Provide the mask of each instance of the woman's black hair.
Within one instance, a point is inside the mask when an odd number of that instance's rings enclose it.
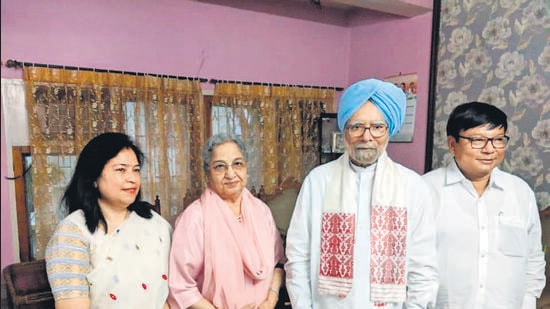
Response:
[[[451,136],[458,140],[458,136],[462,130],[466,130],[480,126],[489,125],[490,130],[491,129],[503,127],[505,133],[507,129],[507,116],[502,110],[495,106],[487,103],[477,102],[474,101],[456,106],[450,115],[446,127],[447,136]]]
[[[100,176],[107,162],[119,154],[122,149],[131,149],[136,155],[139,164],[141,167],[144,157],[142,151],[135,145],[127,134],[110,132],[98,135],[88,142],[80,154],[76,166],[73,176],[63,196],[62,200],[69,213],[81,209],[84,213],[88,230],[93,233],[101,222],[108,231],[108,227],[98,204],[99,192],[94,183]],[[148,219],[153,216],[148,203],[141,201],[141,188],[134,202],[128,206],[128,210],[133,211],[140,216]]]

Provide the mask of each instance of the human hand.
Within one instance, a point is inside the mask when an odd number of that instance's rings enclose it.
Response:
[[[278,296],[275,294],[270,292],[269,294],[268,292],[268,296],[258,307],[258,309],[274,309],[276,305],[278,300]]]
[[[267,300],[264,300],[258,307],[258,309],[274,309],[276,304],[276,302],[273,304]]]
[[[253,303],[251,303],[246,305],[242,307],[240,308],[242,309],[255,309],[255,304]]]

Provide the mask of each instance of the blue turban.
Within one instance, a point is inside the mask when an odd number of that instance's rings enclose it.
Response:
[[[346,123],[353,114],[364,104],[368,101],[372,101],[377,108],[382,112],[388,124],[389,134],[390,138],[400,130],[404,120],[406,111],[406,96],[402,89],[389,82],[382,81],[377,79],[367,79],[355,83],[346,89],[340,98],[337,117],[339,129],[343,132],[345,128]]]

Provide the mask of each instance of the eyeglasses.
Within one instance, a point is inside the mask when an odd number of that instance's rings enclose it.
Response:
[[[388,127],[386,124],[380,123],[373,123],[375,124],[370,124],[370,126],[366,126],[362,124],[352,124],[346,127],[351,137],[357,137],[361,136],[365,134],[366,130],[370,130],[369,131],[372,137],[377,138],[384,136],[387,132]]]
[[[459,135],[457,136],[461,138],[469,140],[472,148],[475,149],[483,149],[487,144],[490,141],[493,147],[497,149],[500,149],[505,148],[510,138],[507,135],[490,138],[482,137],[467,137]]]
[[[211,170],[212,171],[217,174],[224,174],[228,171],[230,166],[234,171],[242,171],[246,169],[246,162],[243,160],[236,160],[230,165],[227,163],[222,161],[218,161],[214,163],[210,166]]]

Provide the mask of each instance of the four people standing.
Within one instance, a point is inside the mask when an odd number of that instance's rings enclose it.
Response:
[[[545,284],[545,263],[541,243],[541,226],[533,191],[518,177],[502,171],[497,166],[503,161],[508,140],[506,115],[495,106],[477,102],[462,104],[453,110],[447,124],[448,146],[455,159],[449,165],[421,176],[390,159],[386,150],[390,137],[399,131],[405,117],[406,95],[394,84],[375,79],[366,79],[351,85],[342,95],[338,110],[338,126],[344,134],[346,152],[338,159],[317,167],[305,178],[294,209],[287,235],[286,283],[293,308],[534,308]],[[69,214],[58,226],[47,246],[46,255],[48,276],[58,308],[169,308],[269,309],[275,308],[284,275],[282,267],[286,260],[280,236],[269,208],[247,190],[247,152],[244,142],[233,135],[215,135],[208,140],[202,153],[208,182],[204,193],[177,218],[173,235],[169,223],[140,200],[140,170],[143,154],[124,133],[104,133],[91,140],[80,154],[73,177],[63,198]]]
[[[508,117],[498,108],[487,103],[472,102],[457,106],[451,113],[446,127],[448,148],[455,158],[448,166],[427,173],[424,178],[436,191],[437,248],[440,273],[440,284],[437,302],[438,308],[513,308],[534,309],[545,284],[545,262],[541,244],[541,226],[534,194],[528,184],[518,177],[500,170],[498,166],[503,160],[509,138],[506,134]]]

